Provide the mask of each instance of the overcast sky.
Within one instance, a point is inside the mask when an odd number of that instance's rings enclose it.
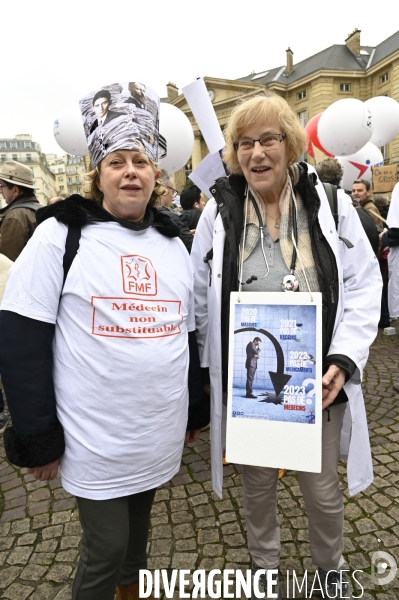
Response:
[[[387,0],[379,5],[341,0],[328,3],[294,1],[244,0],[170,0],[120,0],[116,2],[73,0],[20,0],[16,2],[3,2],[1,12],[0,57],[0,137],[11,137],[19,133],[30,133],[42,146],[43,152],[63,154],[53,137],[53,124],[59,110],[75,103],[83,96],[100,86],[120,81],[138,80],[144,82],[162,96],[166,96],[166,84],[171,80],[181,89],[201,75],[232,79],[285,64],[287,46],[294,51],[294,64],[334,44],[344,44],[347,36],[356,27],[361,30],[361,44],[374,46],[397,31],[398,0]]]

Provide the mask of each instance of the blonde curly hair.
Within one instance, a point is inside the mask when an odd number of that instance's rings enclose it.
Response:
[[[98,186],[100,178],[101,168],[101,161],[96,167],[96,168],[84,174],[83,179],[85,185],[83,189],[83,194],[85,198],[93,199],[101,203],[102,203],[104,196]],[[156,183],[148,204],[150,206],[159,206],[161,203],[160,198],[169,192],[159,178]],[[147,157],[154,169],[154,171],[157,171],[157,164],[148,157]]]
[[[230,172],[236,174],[243,174],[239,164],[234,144],[244,133],[247,128],[255,124],[262,124],[273,120],[287,136],[286,141],[288,149],[289,164],[296,162],[305,151],[307,143],[307,134],[301,126],[296,115],[283,98],[273,93],[265,92],[261,95],[257,95],[245,100],[234,109],[224,133],[226,141],[226,147],[223,153],[223,159]]]

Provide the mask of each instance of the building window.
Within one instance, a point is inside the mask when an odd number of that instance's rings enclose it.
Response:
[[[64,186],[59,186],[59,190],[62,191],[64,190]]]
[[[72,178],[70,177],[68,177],[68,184],[72,184],[73,182],[72,183]]]
[[[32,148],[32,144],[31,141],[24,141],[24,149],[30,149]]]
[[[306,110],[305,110],[297,113],[298,119],[300,124],[304,129],[307,123],[307,115]]]
[[[79,183],[79,176],[76,176],[75,179],[75,181]]]
[[[389,147],[390,146],[386,145],[382,147],[380,147],[380,150],[382,154],[384,161],[385,162],[389,160],[389,155],[388,151]]]
[[[28,154],[27,152],[26,157],[27,162],[31,162],[32,160],[32,156],[29,152]]]
[[[388,80],[388,72],[384,73],[381,77],[380,75],[380,84],[383,84],[387,82]]]
[[[1,160],[2,162],[6,161],[6,156],[8,155],[4,154],[1,154]]]
[[[18,145],[17,142],[10,142],[10,147],[11,151],[13,149],[18,149]]]
[[[63,181],[63,177],[58,177],[58,181],[62,181],[61,182]]]
[[[12,160],[17,161],[18,159],[18,155],[16,154],[12,154]]]
[[[350,92],[351,90],[351,84],[349,83],[341,83],[340,86],[340,91],[343,92]]]
[[[296,96],[297,98],[297,100],[302,100],[306,98],[306,90],[301,90],[303,91],[298,92]]]
[[[78,194],[79,192],[80,194],[80,190],[81,192],[79,185],[76,190]]]
[[[58,173],[62,173],[63,171],[63,169],[62,168],[58,168]]]
[[[7,149],[7,143],[5,142],[0,142],[0,149],[5,150]]]

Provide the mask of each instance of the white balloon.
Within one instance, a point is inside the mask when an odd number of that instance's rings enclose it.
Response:
[[[385,96],[378,96],[370,99],[365,102],[365,105],[368,106],[372,114],[374,130],[370,142],[374,143],[377,146],[381,147],[387,144],[395,138],[399,133],[399,103],[392,98]]]
[[[359,100],[351,98],[336,101],[326,109],[320,118],[317,129],[318,138],[324,149],[335,156],[348,156],[360,150],[370,140],[373,130],[373,124],[371,111],[365,104]]]
[[[370,181],[372,180],[372,171],[370,167],[382,165],[384,162],[381,151],[373,144],[369,142],[358,152],[350,156],[341,157],[337,156],[337,158],[342,166],[344,171],[341,183],[341,187],[347,190],[352,190],[353,182],[357,179],[364,179]]]
[[[78,104],[74,106],[67,107],[59,111],[58,116],[53,125],[53,133],[56,141],[61,148],[67,153],[73,155],[82,156],[88,154],[88,148],[80,109]]]
[[[159,161],[159,167],[171,172],[176,172],[185,166],[189,160],[192,154],[194,145],[194,133],[190,121],[182,111],[176,107],[167,103],[160,103],[160,117],[159,128],[160,132],[165,138],[167,142],[167,156]]]

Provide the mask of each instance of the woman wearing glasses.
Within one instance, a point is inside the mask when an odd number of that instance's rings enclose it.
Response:
[[[339,226],[337,230],[325,192],[313,169],[305,163],[296,163],[306,149],[306,135],[293,112],[280,96],[254,96],[236,108],[227,127],[224,160],[232,175],[217,180],[211,190],[214,198],[208,202],[197,228],[192,251],[195,268],[197,334],[203,367],[209,367],[213,410],[211,431],[214,490],[222,495],[223,410],[223,394],[227,392],[229,305],[230,292],[238,290],[240,280],[244,291],[321,291],[323,300],[323,410],[323,441],[322,470],[320,474],[301,472],[298,476],[309,520],[309,536],[313,563],[318,566],[320,579],[330,595],[338,589],[338,598],[349,597],[350,586],[343,557],[343,505],[337,469],[344,416],[351,432],[348,465],[349,490],[352,495],[367,487],[373,478],[365,410],[360,387],[360,377],[368,356],[368,349],[376,334],[379,315],[379,292],[381,281],[378,265],[350,199],[338,189]],[[265,583],[266,571],[279,567],[280,538],[276,507],[278,469],[245,466],[243,478],[244,501],[249,547],[253,563],[253,573],[262,570],[260,581]],[[355,247],[349,249],[337,236],[349,239]]]

